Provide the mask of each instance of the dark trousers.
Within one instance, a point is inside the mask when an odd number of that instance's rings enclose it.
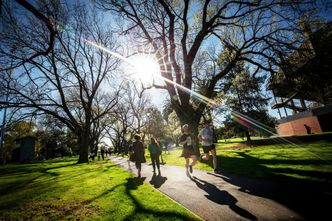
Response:
[[[139,162],[135,162],[135,165],[138,170],[141,170],[141,163]]]
[[[156,164],[159,171],[160,169],[160,167],[159,154],[151,154],[150,157],[151,155],[151,159],[154,172],[155,170],[155,169]]]

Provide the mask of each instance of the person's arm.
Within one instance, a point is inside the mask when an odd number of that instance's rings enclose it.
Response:
[[[179,143],[182,145],[186,144],[187,142],[186,138],[183,134],[180,138]]]
[[[203,129],[199,132],[198,137],[198,139],[201,141],[209,141],[209,139],[208,139],[204,136],[203,135],[204,129]]]
[[[198,138],[201,142],[203,140],[202,131],[203,130],[201,130],[198,135]]]

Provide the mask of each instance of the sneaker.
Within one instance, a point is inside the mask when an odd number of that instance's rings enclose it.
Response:
[[[214,169],[214,173],[216,174],[220,174],[222,172],[218,171],[220,170]]]
[[[189,165],[189,172],[192,173],[193,173],[193,169],[192,165]]]

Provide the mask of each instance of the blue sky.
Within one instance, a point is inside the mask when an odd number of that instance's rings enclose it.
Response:
[[[165,101],[168,97],[167,90],[153,89],[147,92],[150,96],[152,101],[157,107],[162,108],[163,105]],[[320,4],[323,6],[324,6],[325,10],[322,13],[322,17],[326,18],[326,19],[331,21],[332,19],[332,6],[331,8],[332,1],[328,0],[324,1],[322,0]],[[271,109],[269,104],[269,113],[273,116],[279,118],[279,114],[278,114],[277,110],[271,110]],[[1,110],[0,113],[0,120],[1,118],[0,124],[2,124],[3,110]],[[72,1],[73,0],[67,0],[67,1],[70,5],[77,1],[76,0]],[[285,115],[283,110],[281,110],[282,114]],[[271,99],[270,103],[274,100],[272,99]],[[79,1],[82,2],[86,2],[84,1]],[[291,114],[291,112],[288,113]]]

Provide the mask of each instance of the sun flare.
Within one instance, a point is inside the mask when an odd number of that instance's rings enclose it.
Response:
[[[132,66],[130,72],[137,78],[144,83],[150,83],[153,81],[153,77],[159,74],[160,73],[158,64],[156,60],[150,55],[146,55],[138,54],[130,59],[133,65]]]

